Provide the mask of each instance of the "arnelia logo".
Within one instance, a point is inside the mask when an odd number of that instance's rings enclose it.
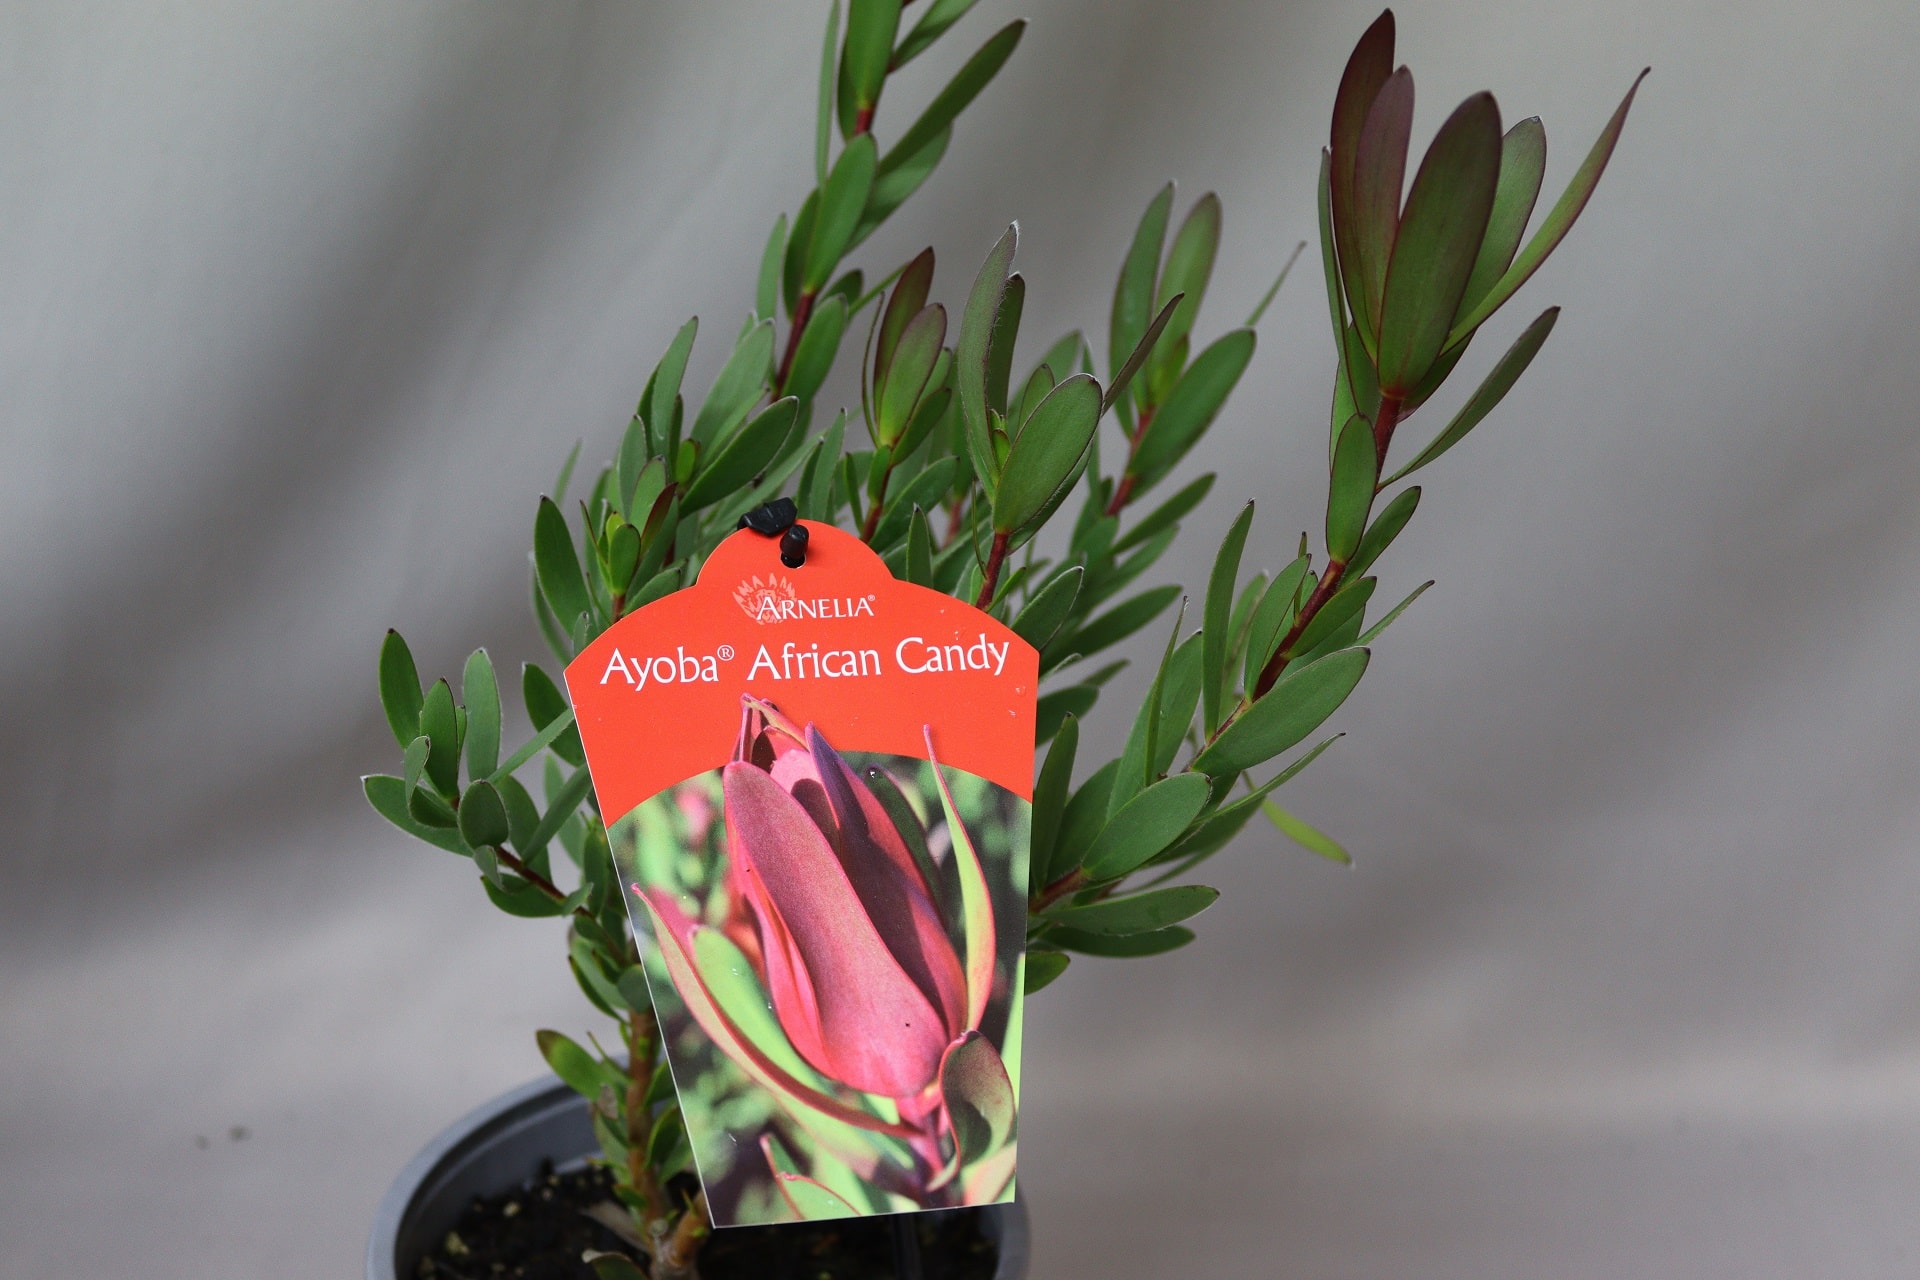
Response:
[[[741,582],[734,592],[734,600],[750,618],[763,625],[798,620],[845,619],[874,616],[874,595],[844,597],[800,598],[791,579],[770,575],[764,582],[756,575]]]

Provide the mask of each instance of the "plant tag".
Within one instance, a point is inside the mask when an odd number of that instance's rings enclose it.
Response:
[[[720,543],[693,586],[645,606],[608,629],[576,658],[565,674],[677,1089],[682,1131],[669,1115],[652,1129],[653,1157],[694,1162],[717,1227],[1005,1202],[1013,1197],[1038,652],[998,620],[940,592],[897,580],[863,541],[830,525],[802,521],[808,535],[803,566],[783,565],[779,538],[743,529]]]

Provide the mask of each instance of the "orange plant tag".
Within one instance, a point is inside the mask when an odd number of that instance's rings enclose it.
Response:
[[[1020,1007],[1039,654],[1001,622],[940,592],[897,580],[863,541],[832,526],[803,521],[810,538],[803,566],[782,565],[778,539],[742,529],[714,550],[694,586],[642,608],[605,631],[570,664],[565,675],[678,1092],[683,1139],[667,1120],[649,1144],[655,1158],[696,1164],[717,1226],[934,1209],[1010,1200],[1015,1167]]]

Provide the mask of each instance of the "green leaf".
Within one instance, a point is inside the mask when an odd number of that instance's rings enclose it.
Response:
[[[1124,639],[1148,624],[1181,595],[1181,588],[1175,583],[1148,590],[1126,600],[1094,618],[1063,640],[1056,640],[1051,648],[1086,657]]]
[[[1031,880],[1036,889],[1051,883],[1057,874],[1052,869],[1052,859],[1069,797],[1072,771],[1078,743],[1078,719],[1070,715],[1065,717],[1053,739],[1035,784],[1031,808],[1030,851]]]
[[[1638,87],[1650,69],[1642,70],[1558,201],[1534,235],[1483,298],[1453,326],[1445,344],[1450,347],[1462,341],[1519,289],[1567,234],[1589,200],[1611,156]]]
[[[1254,687],[1259,673],[1271,657],[1282,637],[1282,629],[1291,613],[1293,604],[1308,571],[1308,557],[1299,556],[1279,573],[1268,587],[1249,619],[1244,664],[1243,687],[1250,690]]]
[[[1298,259],[1306,247],[1306,240],[1298,242],[1273,282],[1249,316],[1244,327],[1256,328],[1270,305],[1281,289]]]
[[[799,410],[799,401],[790,395],[771,404],[731,438],[696,474],[682,500],[683,510],[694,511],[745,488],[775,456],[793,428]]]
[[[1158,283],[1157,298],[1160,305],[1167,305],[1178,296],[1181,300],[1163,336],[1161,351],[1165,354],[1176,349],[1181,340],[1189,335],[1208,287],[1215,262],[1222,229],[1222,205],[1216,193],[1208,192],[1193,205],[1175,235]]]
[[[945,130],[997,74],[1019,43],[1027,23],[1016,19],[987,40],[937,95],[921,115],[901,136],[889,153],[890,166],[894,156],[909,156],[919,151],[938,134]]]
[[[378,666],[378,683],[383,710],[397,742],[404,748],[419,735],[423,697],[417,669],[407,644],[396,630],[389,629],[382,643]]]
[[[1142,519],[1114,542],[1111,549],[1116,554],[1147,541],[1172,526],[1184,516],[1199,506],[1209,493],[1216,479],[1216,474],[1208,472],[1190,482]]]
[[[1193,767],[1216,777],[1232,777],[1298,744],[1330,717],[1346,699],[1365,672],[1369,656],[1365,649],[1348,649],[1287,671],[1272,687],[1234,720],[1196,757]]]
[[[1320,609],[1293,644],[1290,658],[1301,660],[1326,646],[1327,641],[1351,623],[1353,634],[1357,636],[1359,625],[1358,618],[1369,601],[1378,581],[1371,577],[1355,578],[1348,576],[1339,588]]]
[[[932,555],[933,537],[924,509],[914,506],[909,520],[904,578],[909,582],[931,588],[933,584]]]
[[[947,825],[952,857],[961,891],[961,936],[968,995],[967,1029],[979,1028],[991,994],[996,949],[993,906],[982,863],[954,802],[943,769],[933,751],[930,728],[926,732],[928,755]]]
[[[582,446],[582,441],[576,440],[558,474],[554,488],[555,502],[564,501],[568,485]]]
[[[957,460],[951,457],[941,459],[916,475],[900,490],[876,529],[874,546],[889,546],[904,533],[913,511],[917,508],[924,510],[935,508],[952,487],[958,465]]]
[[[1120,761],[1108,760],[1083,782],[1066,805],[1050,861],[1051,884],[1080,866],[1096,839],[1108,825],[1108,802]]]
[[[1363,646],[1370,644],[1421,595],[1434,584],[1430,579],[1414,589],[1410,594],[1363,634],[1358,637],[1356,643]]]
[[[1030,996],[1058,979],[1068,968],[1070,957],[1057,951],[1031,948],[1025,954],[1024,979],[1024,993]]]
[[[927,304],[936,263],[934,251],[929,248],[922,251],[901,269],[882,314],[875,338],[872,381],[875,386],[885,385],[895,351],[908,325],[918,317]]]
[[[1332,465],[1326,526],[1327,551],[1330,561],[1344,565],[1355,553],[1364,533],[1377,482],[1376,449],[1371,426],[1367,419],[1356,414],[1347,420],[1338,438]]]
[[[1385,281],[1379,343],[1378,373],[1383,393],[1404,401],[1419,385],[1445,345],[1490,221],[1501,163],[1502,138],[1498,109],[1491,94],[1482,92],[1467,99],[1441,127],[1422,162],[1406,200]]]
[[[463,674],[462,695],[468,714],[468,724],[465,749],[469,777],[486,778],[497,766],[501,726],[501,708],[495,671],[485,650],[477,649],[467,660]]]
[[[1176,841],[1207,804],[1212,782],[1200,773],[1184,773],[1159,781],[1141,791],[1110,817],[1086,855],[1083,866],[1089,880],[1096,882],[1122,877],[1139,867]]]
[[[552,796],[548,808],[539,825],[527,841],[527,848],[536,851],[549,843],[559,832],[564,823],[572,816],[591,788],[591,779],[588,770],[582,765],[569,777],[558,792]]]
[[[536,572],[542,593],[563,628],[571,628],[575,619],[588,610],[588,595],[577,552],[565,518],[552,499],[543,497],[538,508],[534,533],[534,558]]]
[[[651,390],[646,415],[655,451],[663,458],[672,458],[677,449],[676,410],[686,366],[697,333],[698,317],[690,320],[679,330],[650,379]],[[555,500],[564,500],[564,484],[556,487]]]
[[[900,42],[893,54],[892,69],[897,71],[930,46],[972,8],[978,0],[934,0],[916,24]]]
[[[423,735],[416,738],[405,747],[403,754],[403,777],[406,793],[410,794],[419,784],[430,750],[430,740]]]
[[[1008,278],[1006,290],[994,323],[987,364],[986,394],[988,407],[1004,418],[1007,412],[1012,360],[1024,307],[1026,288],[1024,277],[1016,272]]]
[[[1054,917],[1059,925],[1085,932],[1113,936],[1126,936],[1159,930],[1201,913],[1219,897],[1219,890],[1205,886],[1184,885],[1157,889],[1068,908]]]
[[[1057,928],[1049,932],[1048,940],[1062,947],[1085,954],[1111,958],[1136,958],[1162,954],[1191,943],[1195,936],[1191,929],[1176,925],[1161,930],[1121,937],[1117,937],[1065,928]]]
[[[688,1147],[687,1133],[681,1113],[677,1105],[670,1105],[658,1115],[650,1131],[647,1146],[648,1161],[657,1169],[664,1169],[673,1162],[676,1153]]]
[[[1070,566],[1042,586],[1015,614],[1010,624],[1015,633],[1038,649],[1046,646],[1070,617],[1084,575],[1081,566]]]
[[[1250,362],[1256,346],[1255,331],[1240,328],[1223,336],[1197,355],[1157,411],[1128,468],[1138,479],[1137,489],[1142,491],[1165,476],[1213,422]]]
[[[993,527],[996,533],[1023,533],[1081,469],[1100,416],[1101,394],[1099,384],[1087,374],[1076,374],[1059,383],[1039,404],[1013,444],[993,497]]]
[[[703,449],[710,447],[742,423],[761,396],[771,376],[775,337],[772,321],[762,321],[749,329],[740,339],[712,386],[696,418],[690,438]]]
[[[922,185],[938,166],[951,142],[952,130],[948,127],[932,135],[913,152],[903,154],[897,147],[880,160],[866,205],[848,248],[860,244]]]
[[[463,795],[459,811],[459,828],[462,838],[472,847],[504,845],[508,842],[510,833],[507,812],[499,792],[490,784],[483,780],[471,784]]]
[[[962,314],[954,357],[954,377],[966,438],[976,474],[988,484],[998,474],[989,440],[987,385],[991,343],[1017,245],[1018,228],[1016,223],[1007,230],[988,255],[977,276]]]
[[[1343,423],[1353,410],[1352,376],[1346,351],[1346,335],[1350,329],[1343,290],[1342,264],[1336,259],[1335,236],[1331,199],[1331,156],[1323,149],[1318,196],[1318,225],[1322,256],[1323,273],[1337,358],[1334,423]],[[1343,414],[1340,409],[1343,395],[1349,408]]]
[[[839,460],[847,414],[842,410],[835,421],[809,451],[807,460],[803,465],[796,497],[801,517],[832,523],[834,516],[830,496],[834,469]]]
[[[1218,727],[1226,694],[1227,655],[1230,638],[1229,621],[1238,579],[1239,566],[1255,505],[1249,501],[1229,529],[1218,550],[1208,584],[1203,611],[1202,690],[1205,729],[1209,735]]]
[[[827,179],[832,123],[840,12],[839,0],[832,0],[823,41],[819,79],[815,147],[815,188],[824,186]]]
[[[421,732],[430,739],[430,749],[425,768],[427,777],[443,795],[453,796],[457,788],[459,763],[459,735],[454,701],[448,682],[442,678],[426,692],[420,717]]]
[[[1101,409],[1103,414],[1118,402],[1137,373],[1159,346],[1166,329],[1183,299],[1177,296],[1165,303],[1143,333],[1134,349],[1117,371],[1103,398]],[[1176,345],[1169,342],[1169,349]]]
[[[858,117],[876,106],[886,79],[901,11],[901,0],[850,0],[846,39],[839,70],[839,120],[843,135],[852,135],[860,123]]]
[[[405,833],[447,851],[464,855],[469,851],[457,833],[449,828],[430,826],[421,822],[410,813],[407,797],[410,791],[401,778],[385,775],[368,775],[362,779],[364,795],[375,811]]]
[[[1549,307],[1527,328],[1496,364],[1473,394],[1438,436],[1413,459],[1383,482],[1390,485],[1435,460],[1460,440],[1492,411],[1512,388],[1540,350],[1557,321],[1559,307]]]
[[[1417,507],[1421,493],[1420,486],[1412,486],[1398,494],[1370,524],[1351,558],[1347,561],[1347,573],[1349,577],[1364,575],[1407,524]]]
[[[948,1049],[940,1065],[939,1086],[960,1160],[968,1165],[991,1156],[1015,1138],[1018,1111],[1012,1084],[1005,1066],[991,1042],[976,1031],[969,1032]]]
[[[784,389],[785,393],[803,402],[811,399],[825,381],[838,351],[848,319],[848,306],[844,298],[834,296],[813,309],[795,354]]]
[[[1118,374],[1147,331],[1153,312],[1158,275],[1175,189],[1170,181],[1155,194],[1141,217],[1117,281],[1110,314],[1109,367],[1118,383]]]
[[[1512,261],[1523,239],[1542,184],[1546,157],[1546,141],[1543,126],[1536,116],[1522,120],[1509,129],[1501,142],[1499,175],[1491,215],[1458,309],[1464,315],[1487,294]]]
[[[1149,776],[1157,777],[1166,773],[1187,735],[1200,699],[1202,674],[1202,636],[1197,632],[1186,639],[1175,652],[1161,687],[1159,722],[1155,737],[1154,751],[1149,761]]]
[[[1186,611],[1186,601],[1184,597],[1147,695],[1141,702],[1122,752],[1108,803],[1109,814],[1115,813],[1157,777],[1152,765],[1155,758],[1165,683],[1174,658]]]
[[[1342,865],[1351,865],[1353,859],[1344,848],[1330,837],[1282,808],[1271,799],[1262,801],[1262,810],[1281,832],[1308,850]]]
[[[902,329],[883,381],[877,385],[877,443],[890,448],[900,441],[935,369],[945,338],[947,318],[944,307],[934,304],[923,309]]]
[[[811,245],[822,187],[818,186],[804,198],[794,218],[788,241],[788,246],[782,273],[783,300],[790,316],[796,316],[808,251]]]
[[[815,214],[801,278],[802,291],[815,294],[827,282],[846,251],[872,190],[877,162],[876,145],[871,134],[861,134],[846,145],[824,184]]]
[[[781,213],[776,219],[764,250],[757,281],[755,301],[755,314],[762,319],[773,319],[776,315],[779,304],[780,278],[785,255],[788,223],[785,213]]]
[[[537,730],[543,730],[562,717],[571,718],[571,708],[564,695],[549,675],[538,664],[528,663],[523,666],[522,683],[523,700],[529,719]],[[570,727],[550,743],[554,753],[576,767],[584,764],[584,755],[576,725]]]
[[[536,1031],[536,1042],[543,1057],[557,1076],[577,1093],[590,1099],[596,1098],[603,1084],[621,1090],[625,1082],[614,1069],[564,1034],[548,1029]]]

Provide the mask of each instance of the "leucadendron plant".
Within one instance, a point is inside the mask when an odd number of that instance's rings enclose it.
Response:
[[[851,0],[843,30],[835,0],[822,52],[813,190],[770,230],[750,312],[711,386],[690,408],[683,382],[698,324],[688,320],[653,370],[614,456],[568,501],[578,445],[534,513],[532,611],[560,665],[626,612],[687,586],[746,509],[789,495],[803,516],[858,531],[900,577],[947,592],[1001,617],[1042,653],[1026,975],[1029,994],[1059,979],[1073,955],[1144,957],[1183,947],[1217,890],[1184,880],[1261,813],[1309,849],[1344,860],[1340,846],[1278,807],[1270,796],[1331,744],[1313,738],[1366,673],[1374,641],[1425,587],[1374,617],[1375,565],[1415,514],[1422,490],[1402,483],[1458,444],[1510,391],[1553,329],[1557,307],[1530,321],[1450,417],[1412,449],[1395,450],[1404,428],[1453,376],[1480,331],[1565,237],[1601,178],[1634,96],[1631,87],[1557,201],[1536,223],[1546,136],[1533,117],[1506,128],[1491,94],[1473,95],[1448,116],[1406,185],[1414,81],[1395,61],[1391,12],[1363,35],[1339,84],[1319,177],[1319,242],[1335,353],[1323,536],[1254,540],[1250,502],[1229,521],[1204,590],[1137,585],[1211,496],[1217,477],[1203,473],[1148,505],[1212,427],[1255,353],[1255,329],[1273,289],[1244,325],[1209,334],[1201,314],[1223,228],[1220,200],[1203,195],[1174,228],[1174,187],[1153,196],[1122,262],[1108,323],[1103,378],[1081,332],[1061,335],[1014,378],[1025,291],[1010,227],[965,288],[937,302],[932,248],[873,282],[847,259],[926,181],[948,149],[958,118],[1015,51],[1025,24],[1009,23],[971,53],[918,117],[883,142],[885,89],[966,16],[974,0],[931,0],[909,24],[902,0]],[[567,921],[567,960],[587,1000],[617,1026],[609,1042],[538,1032],[541,1053],[587,1099],[620,1202],[602,1214],[633,1246],[592,1260],[601,1277],[691,1278],[709,1219],[701,1195],[676,1189],[691,1160],[627,913],[567,700],[546,667],[525,664],[519,689],[533,736],[503,753],[501,688],[486,650],[424,689],[406,642],[389,631],[379,658],[380,698],[403,756],[400,772],[364,780],[372,807],[405,832],[473,862],[486,895],[506,913]],[[1118,757],[1087,767],[1079,727],[1123,662],[1102,659],[1180,603]],[[853,416],[815,403],[831,369],[847,357],[859,362],[859,402]],[[918,1137],[932,1163],[959,1159],[953,1136],[931,1122]],[[743,766],[737,786],[775,787]]]

